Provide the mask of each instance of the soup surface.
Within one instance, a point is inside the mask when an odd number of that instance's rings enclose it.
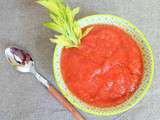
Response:
[[[62,52],[61,59],[61,69],[63,78],[66,84],[69,89],[76,97],[90,105],[98,107],[110,107],[121,104],[121,103],[125,102],[128,98],[132,96],[139,86],[141,82],[143,75],[144,68],[143,67],[143,59],[141,51],[139,47],[133,38],[128,34],[121,29],[115,26],[98,24],[96,25],[91,25],[94,27],[90,33],[85,37],[81,40],[81,44],[79,48],[64,48]],[[85,29],[87,28],[82,28]]]

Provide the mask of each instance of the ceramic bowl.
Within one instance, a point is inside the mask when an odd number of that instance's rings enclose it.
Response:
[[[119,114],[128,110],[138,103],[146,94],[151,84],[153,75],[154,67],[154,61],[151,47],[150,46],[143,33],[136,27],[128,21],[116,16],[106,14],[104,15],[94,15],[83,18],[79,20],[80,25],[82,28],[89,25],[96,24],[105,24],[114,25],[122,29],[132,36],[136,41],[139,45],[142,51],[143,58],[144,62],[144,74],[141,85],[140,86],[134,94],[133,96],[123,103],[114,107],[106,108],[102,108],[91,106],[85,103],[72,94],[67,87],[62,77],[60,65],[60,59],[63,48],[63,46],[59,45],[58,44],[55,48],[53,60],[53,68],[55,79],[56,82],[59,88],[62,93],[68,100],[71,103],[76,107],[85,112],[90,113],[96,115],[109,116]]]

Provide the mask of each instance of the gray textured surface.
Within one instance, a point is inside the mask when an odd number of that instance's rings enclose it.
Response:
[[[41,26],[41,22],[47,20],[47,12],[34,2],[34,0],[0,0],[0,120],[74,120],[68,111],[64,110],[64,108],[53,99],[43,87],[34,80],[34,77],[28,74],[22,74],[14,70],[9,66],[5,60],[4,55],[4,49],[9,45],[13,45],[20,46],[27,50],[32,52],[33,58],[35,59],[37,67],[41,73],[49,79],[53,81],[52,68],[51,69],[52,55],[52,46],[47,39],[55,34],[53,32]],[[66,0],[66,2],[73,7],[77,6],[81,6],[81,12],[78,18],[93,14],[102,13],[106,13],[120,16],[130,21],[138,27],[142,31],[143,31],[152,47],[155,58],[155,72],[152,85],[146,97],[137,105],[129,111],[123,114],[117,116],[109,117],[98,117],[94,116],[81,112],[85,116],[87,120],[160,120],[160,82],[159,78],[160,70],[160,63],[159,65],[160,56],[160,0]]]

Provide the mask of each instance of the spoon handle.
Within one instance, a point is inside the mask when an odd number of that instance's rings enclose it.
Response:
[[[70,111],[75,118],[77,120],[85,120],[85,119],[72,105],[58,92],[54,87],[50,85],[48,89],[48,90],[51,94],[51,95],[57,99],[68,111]]]
[[[37,81],[39,81],[46,87],[53,97],[55,97],[59,102],[60,103],[69,111],[70,111],[76,120],[85,120],[85,119],[73,106],[73,105],[68,102],[67,99],[64,98],[56,89],[57,88],[55,88],[51,85],[49,83],[45,78],[38,73],[36,72],[34,72],[35,77],[39,80]]]

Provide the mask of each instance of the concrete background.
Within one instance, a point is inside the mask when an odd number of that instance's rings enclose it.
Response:
[[[0,0],[0,120],[73,120],[71,114],[62,107],[55,99],[51,97],[45,89],[36,81],[34,77],[28,74],[23,74],[16,71],[9,66],[4,57],[4,49],[9,45],[14,45],[19,46],[31,52],[35,61],[36,61],[36,65],[40,73],[41,73],[54,83],[51,64],[52,64],[52,58],[53,48],[48,39],[55,34],[54,33],[41,25],[42,22],[48,20],[47,13],[45,9],[36,4],[34,0]],[[159,78],[160,70],[160,62],[159,64],[160,56],[160,0],[66,0],[66,3],[73,7],[77,6],[81,6],[81,12],[78,17],[78,18],[94,14],[101,13],[113,14],[124,18],[130,21],[135,25],[142,31],[143,31],[153,49],[155,60],[155,72],[152,85],[146,97],[137,105],[132,109],[127,112],[120,115],[109,117],[99,117],[80,112],[85,116],[87,120],[160,120],[160,82]]]

